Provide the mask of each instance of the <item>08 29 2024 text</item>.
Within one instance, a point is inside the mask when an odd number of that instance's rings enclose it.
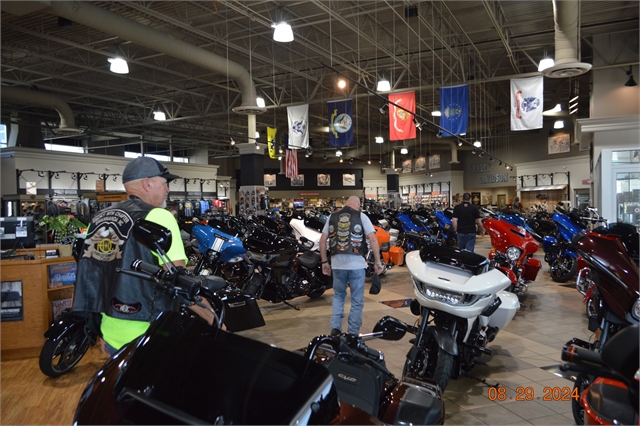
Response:
[[[544,387],[541,395],[537,395],[533,387],[529,386],[519,386],[515,389],[515,393],[511,390],[502,386],[493,386],[488,388],[487,396],[490,401],[504,401],[508,400],[523,401],[530,401],[534,400],[547,401],[569,401],[572,399],[578,399],[580,395],[577,388],[553,386],[554,387]]]

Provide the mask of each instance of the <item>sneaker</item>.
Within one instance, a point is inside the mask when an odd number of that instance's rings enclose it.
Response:
[[[338,335],[342,334],[341,330],[334,328],[331,331],[331,336],[340,336]]]

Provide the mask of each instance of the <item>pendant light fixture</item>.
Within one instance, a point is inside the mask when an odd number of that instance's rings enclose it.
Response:
[[[281,22],[277,24],[271,24],[274,29],[273,40],[277,42],[293,42],[294,38],[291,26],[285,22]]]
[[[384,138],[382,136],[378,136],[376,137],[375,138],[375,143],[380,144],[384,143]]]
[[[164,112],[160,111],[154,111],[154,120],[159,121],[164,121],[166,120],[166,116]]]
[[[555,64],[554,60],[551,58],[545,58],[541,60],[538,67],[538,71],[541,72],[548,68],[553,67]]]
[[[383,78],[377,82],[377,91],[380,92],[387,92],[391,90],[390,82],[385,78]]]
[[[124,59],[117,57],[113,58],[107,58],[110,63],[110,71],[117,74],[128,74],[129,72],[128,65],[127,63]]]

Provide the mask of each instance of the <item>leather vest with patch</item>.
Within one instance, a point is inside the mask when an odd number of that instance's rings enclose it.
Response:
[[[90,225],[81,256],[78,263],[77,278],[74,290],[74,301],[72,310],[79,312],[103,312],[112,317],[126,320],[151,321],[159,312],[170,310],[173,304],[169,298],[155,290],[152,282],[116,272],[118,267],[128,270],[134,260],[139,259],[158,266],[158,260],[148,249],[134,239],[130,234],[136,220],[145,218],[154,207],[137,198],[131,198],[96,214]]]
[[[331,215],[329,219],[329,249],[331,255],[342,254],[366,256],[367,247],[360,212],[350,207],[346,206],[339,211]]]

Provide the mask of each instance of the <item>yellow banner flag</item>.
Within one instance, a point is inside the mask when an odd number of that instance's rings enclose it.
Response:
[[[276,136],[277,130],[276,128],[272,128],[267,126],[267,135],[268,149],[269,157],[272,159],[276,159],[278,158],[278,154],[276,146]]]

